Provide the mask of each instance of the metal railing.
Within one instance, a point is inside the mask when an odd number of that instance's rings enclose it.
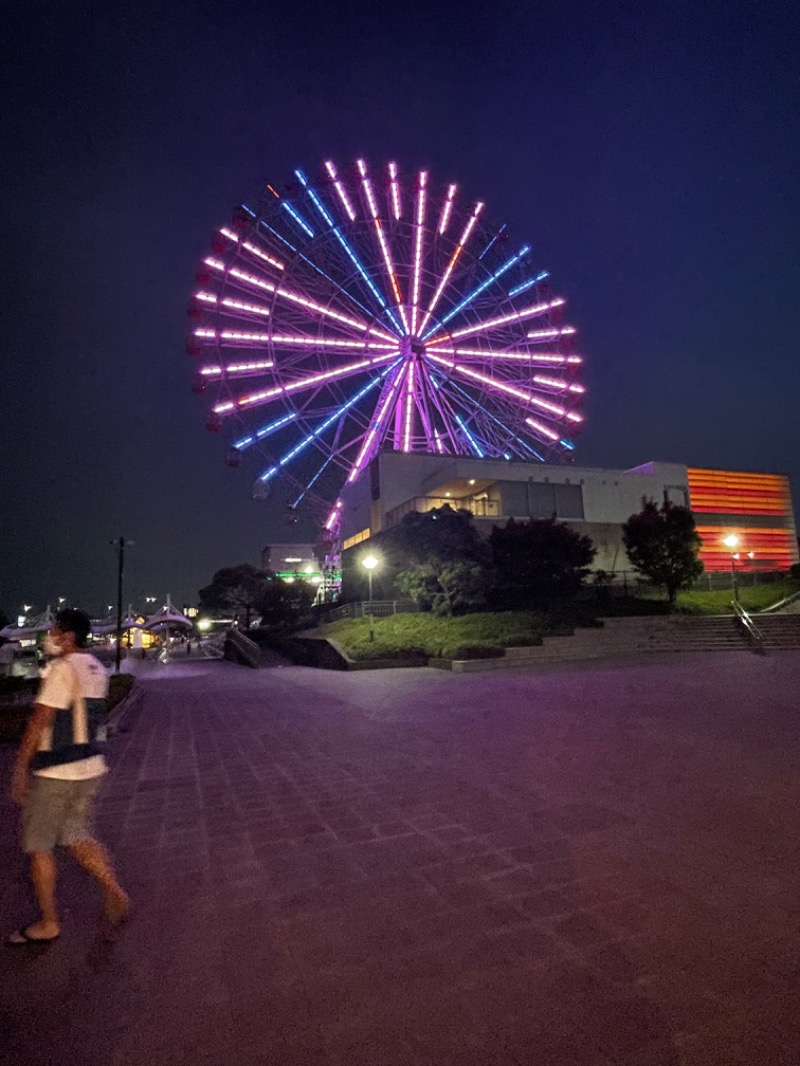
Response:
[[[755,652],[761,654],[766,654],[763,635],[756,626],[748,612],[747,612],[735,598],[732,603],[736,621],[741,627],[746,637],[750,642]]]
[[[319,620],[320,624],[330,623],[346,618],[355,618],[368,617],[370,613],[370,605],[368,601],[360,601],[342,605],[320,616]],[[385,617],[400,613],[416,613],[419,609],[412,601],[396,600],[390,601],[373,601],[371,614],[375,617]]]

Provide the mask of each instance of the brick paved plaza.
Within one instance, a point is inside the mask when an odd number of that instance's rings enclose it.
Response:
[[[62,938],[51,947],[2,951],[0,1047],[15,1066],[75,1063],[84,1066],[396,1066],[667,1066],[765,1066],[800,1063],[800,751],[799,660],[793,652],[761,658],[742,652],[562,666],[469,676],[424,669],[338,674],[280,665],[257,672],[218,663],[187,662],[149,671],[140,681],[143,697],[110,747],[114,769],[103,793],[99,824],[135,902],[135,917],[113,943],[98,933],[99,903],[84,876],[62,863]],[[0,910],[4,934],[33,916],[22,858],[16,850],[16,814],[4,794],[0,811],[3,853]]]

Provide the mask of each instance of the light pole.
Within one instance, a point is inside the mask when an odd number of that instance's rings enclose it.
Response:
[[[110,542],[116,549],[118,556],[117,589],[117,614],[115,656],[115,672],[120,673],[122,634],[122,617],[124,558],[125,547],[133,546],[134,541],[128,541],[121,536]]]
[[[379,558],[373,554],[369,554],[361,559],[361,565],[367,570],[368,576],[368,599],[369,621],[369,640],[374,641],[373,593],[373,572],[380,562]]]
[[[739,557],[739,552],[734,550],[740,545],[740,538],[737,534],[733,533],[723,538],[723,542],[730,551],[731,555],[731,569],[733,597],[733,602],[738,605],[738,591],[736,569],[736,561]]]

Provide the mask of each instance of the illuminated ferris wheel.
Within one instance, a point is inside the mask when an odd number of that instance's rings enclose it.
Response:
[[[329,160],[316,176],[296,170],[291,184],[280,190],[267,184],[258,201],[237,207],[232,222],[215,233],[212,253],[202,261],[190,307],[192,326],[188,352],[197,358],[196,391],[213,391],[208,428],[230,435],[229,464],[255,459],[254,495],[264,496],[273,482],[284,483],[290,510],[306,499],[328,506],[330,529],[342,484],[355,480],[380,450],[555,462],[570,455],[580,423],[584,387],[577,381],[582,359],[572,351],[573,328],[563,322],[564,299],[551,292],[546,271],[535,268],[529,246],[510,244],[507,226],[494,226],[485,219],[483,203],[463,202],[454,183],[435,189],[426,170],[404,179],[395,163],[374,173],[362,159],[342,172]]]

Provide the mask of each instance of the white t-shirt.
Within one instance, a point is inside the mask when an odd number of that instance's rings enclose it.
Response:
[[[76,693],[76,676],[80,694],[85,699],[102,699],[108,695],[108,677],[102,664],[91,653],[77,652],[72,654],[55,658],[43,669],[41,686],[36,702],[46,706],[65,710],[72,706]],[[103,755],[94,755],[87,758],[33,771],[35,775],[63,780],[84,780],[101,776],[107,772],[107,766]]]

